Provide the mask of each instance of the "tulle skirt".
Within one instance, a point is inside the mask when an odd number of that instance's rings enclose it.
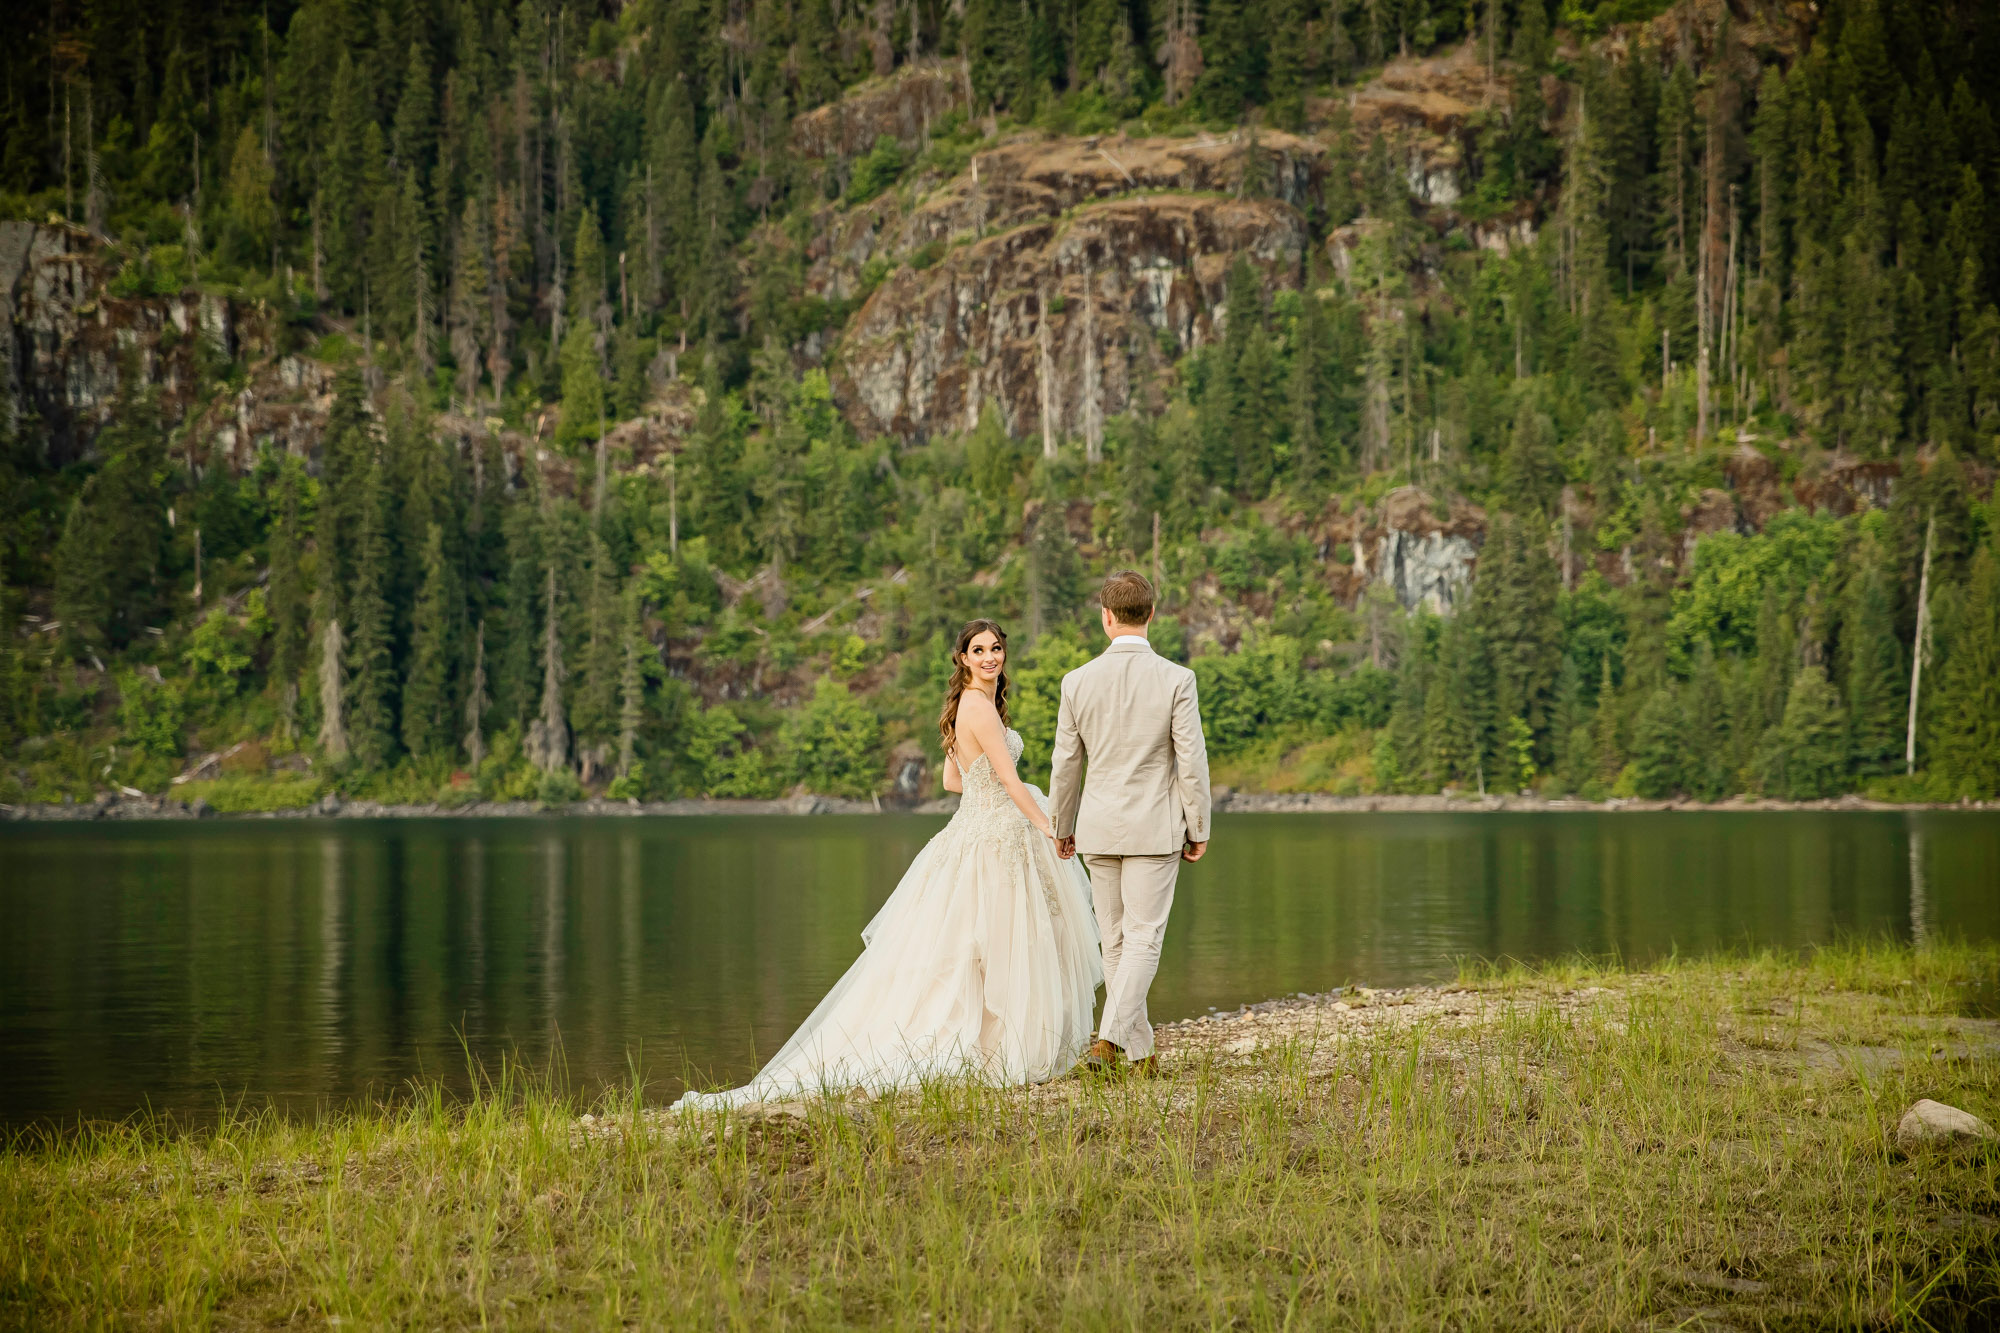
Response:
[[[855,1089],[879,1092],[916,1086],[931,1079],[971,1077],[1002,1085],[1046,1081],[1072,1068],[1088,1044],[1096,988],[1103,978],[1100,945],[1085,875],[1078,860],[1064,862],[1011,805],[962,810],[919,854],[862,935],[865,950],[795,1033],[749,1084],[719,1093],[688,1093],[675,1109],[712,1109]],[[1030,788],[1045,810],[1046,797]]]

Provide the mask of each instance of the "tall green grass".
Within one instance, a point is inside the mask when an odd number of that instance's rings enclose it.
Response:
[[[1929,1095],[1993,1119],[2000,1113],[2000,1032],[1965,1003],[1996,961],[1992,950],[1851,944],[1805,956],[1682,961],[1639,975],[1579,964],[1468,973],[1467,1014],[1417,1007],[1292,1029],[1248,1057],[1206,1037],[1231,1025],[1197,1024],[1168,1034],[1168,1077],[1153,1082],[1070,1080],[1029,1092],[942,1083],[899,1098],[812,1102],[795,1118],[672,1117],[636,1086],[584,1109],[543,1080],[506,1067],[464,1101],[422,1088],[396,1105],[302,1121],[238,1113],[198,1132],[135,1124],[20,1136],[0,1154],[0,1323],[19,1327],[198,1326],[341,1321],[343,1327],[1417,1328],[1520,1327],[1977,1327],[2000,1313],[2000,1156],[1979,1152],[1899,1153],[1888,1133],[1908,1102]]]

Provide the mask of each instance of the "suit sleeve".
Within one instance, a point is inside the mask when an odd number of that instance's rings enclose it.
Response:
[[[1073,676],[1067,674],[1061,682],[1059,710],[1051,760],[1050,801],[1053,830],[1058,839],[1074,836],[1082,786],[1082,766],[1085,755],[1078,727],[1071,687]]]
[[[1186,828],[1185,836],[1190,843],[1209,841],[1211,826],[1211,799],[1209,770],[1199,709],[1196,676],[1188,671],[1183,677],[1174,699],[1172,737],[1175,751],[1179,792]]]

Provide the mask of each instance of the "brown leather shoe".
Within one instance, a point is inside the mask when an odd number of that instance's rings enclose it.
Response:
[[[1151,1055],[1132,1061],[1128,1066],[1131,1076],[1143,1079],[1151,1079],[1159,1077],[1157,1055]]]
[[[1099,1039],[1092,1042],[1085,1055],[1083,1063],[1087,1070],[1096,1073],[1109,1073],[1116,1067],[1122,1055],[1122,1049],[1106,1040]]]

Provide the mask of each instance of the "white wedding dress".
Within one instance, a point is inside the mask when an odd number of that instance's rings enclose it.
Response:
[[[716,1093],[690,1092],[674,1105],[678,1110],[708,1110],[858,1088],[879,1092],[916,1086],[927,1080],[967,1076],[1005,1085],[1046,1081],[1072,1068],[1089,1042],[1095,991],[1103,976],[1100,944],[1086,879],[1078,861],[1059,860],[1050,841],[1026,822],[982,753],[963,774],[963,801],[948,825],[924,847],[862,935],[864,951],[796,1032],[748,1085]],[[1023,739],[1008,729],[1009,753],[1019,763]],[[1047,809],[1045,794],[1030,786],[1037,803]]]

